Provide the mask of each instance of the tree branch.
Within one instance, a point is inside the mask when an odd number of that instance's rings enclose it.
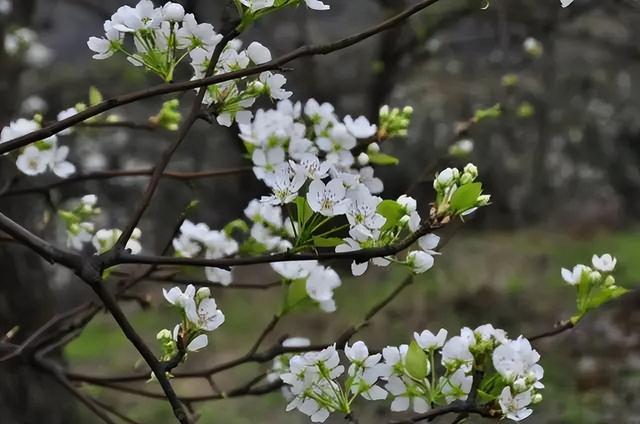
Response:
[[[239,71],[220,74],[197,80],[174,83],[162,84],[143,90],[122,95],[106,100],[75,115],[15,139],[0,144],[0,155],[25,146],[36,141],[45,139],[87,119],[114,108],[148,98],[198,88],[257,74],[266,71],[278,69],[289,62],[302,57],[317,55],[323,55],[352,46],[377,34],[393,27],[404,21],[413,15],[438,2],[440,0],[423,0],[399,14],[385,21],[362,32],[335,42],[326,44],[303,46],[264,64]]]

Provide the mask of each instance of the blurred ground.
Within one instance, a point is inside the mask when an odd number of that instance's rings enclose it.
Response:
[[[559,267],[588,261],[592,252],[610,252],[618,257],[617,281],[628,287],[640,287],[640,231],[604,234],[582,239],[536,231],[520,231],[489,234],[460,234],[454,237],[430,273],[417,279],[399,298],[376,317],[372,325],[357,335],[374,347],[405,342],[415,330],[446,328],[453,333],[462,326],[474,327],[488,322],[508,330],[512,336],[519,334],[532,335],[552,328],[554,322],[572,315],[575,300],[573,289],[561,281]],[[545,373],[544,401],[527,422],[555,424],[596,424],[607,423],[636,424],[640,421],[640,299],[637,290],[587,317],[574,331],[537,343]],[[189,369],[197,369],[229,359],[246,350],[278,304],[281,293],[276,289],[269,292],[219,291],[214,294],[223,310],[236,311],[212,337],[213,349],[193,355],[186,365]],[[369,279],[348,279],[337,292],[338,313],[333,314],[307,313],[288,316],[273,338],[284,334],[309,336],[315,343],[328,340],[363,315],[370,306],[386,295],[404,276],[392,271],[368,274]],[[133,371],[135,352],[108,316],[101,316],[88,327],[81,338],[71,344],[65,352],[74,369],[95,375],[119,374]],[[198,406],[204,424],[219,423],[240,424],[257,422],[272,423],[305,423],[309,420],[301,414],[284,412],[285,401],[279,393],[260,398],[245,398],[205,403]],[[94,388],[95,393],[142,422],[162,424],[173,422],[165,403]],[[159,286],[147,285],[141,292],[152,295],[154,308],[146,313],[131,304],[129,312],[135,324],[150,341],[159,329],[174,322],[173,312],[164,305]],[[230,387],[254,375],[256,367],[248,366],[239,374],[224,374],[215,381],[220,387]],[[182,394],[209,393],[209,385],[202,380],[182,380],[175,385]],[[373,417],[365,404],[357,410],[363,423],[384,422],[391,414],[381,407]],[[252,271],[241,274],[245,283],[269,273]],[[159,390],[153,382],[145,388]]]

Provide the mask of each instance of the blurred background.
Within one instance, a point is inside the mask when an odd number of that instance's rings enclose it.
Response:
[[[588,262],[592,253],[611,253],[618,258],[617,282],[632,289],[640,284],[640,16],[639,0],[576,0],[570,8],[562,9],[558,1],[492,0],[488,9],[484,1],[444,0],[402,25],[345,51],[294,61],[285,75],[294,100],[316,99],[333,103],[339,115],[365,115],[375,121],[380,105],[413,106],[415,111],[408,139],[390,141],[382,149],[400,158],[402,165],[378,170],[385,183],[385,197],[394,198],[408,189],[425,209],[432,196],[431,179],[437,168],[475,163],[493,202],[456,233],[434,267],[374,320],[359,336],[373,346],[406,342],[414,330],[446,328],[452,332],[490,322],[514,335],[538,333],[573,315],[575,294],[560,278],[560,268]],[[102,35],[102,24],[121,4],[136,4],[125,0],[13,0],[13,10],[0,16],[0,126],[38,112],[51,122],[61,110],[86,100],[91,85],[109,97],[160,83],[119,58],[95,62],[85,44],[89,36]],[[529,423],[640,423],[640,295],[635,291],[587,317],[575,330],[536,344],[545,370],[545,401],[537,408]],[[68,270],[50,267],[20,245],[0,241],[0,333],[19,325],[16,343],[23,340],[51,317],[93,297]],[[266,192],[250,173],[195,181],[164,180],[141,225],[145,252],[157,252],[169,236],[180,211],[195,198],[201,202],[191,218],[217,228],[240,215],[248,201]],[[412,5],[412,0],[326,0],[333,7],[329,13],[312,12],[303,7],[268,16],[240,38],[247,43],[258,39],[277,56],[304,44],[327,42],[357,32]],[[54,210],[87,193],[97,193],[103,212],[100,225],[122,228],[146,184],[146,176],[77,182],[30,195],[0,196],[0,210],[49,239],[64,243],[64,230]],[[0,363],[0,423],[91,423],[97,420],[50,378],[22,360]],[[64,139],[80,172],[150,168],[174,134],[166,131],[86,129]],[[372,271],[363,279],[346,278],[337,293],[337,314],[305,313],[289,317],[269,341],[283,334],[309,336],[315,343],[331,338],[360,317],[405,277],[398,268]],[[277,289],[267,292],[213,291],[228,320],[214,335],[212,348],[192,356],[185,368],[196,369],[232,358],[245,351],[277,307],[281,295]],[[74,370],[99,375],[128,373],[139,367],[138,356],[108,315],[99,314],[79,337],[55,355]],[[170,170],[197,171],[246,166],[237,132],[201,121],[170,163]],[[202,423],[307,423],[302,414],[284,412],[285,402],[278,392],[268,396],[197,404]],[[176,321],[161,300],[159,283],[145,283],[135,288],[150,303],[123,305],[136,327],[153,346],[156,332]],[[170,423],[174,421],[167,403],[88,386],[87,391],[143,423]],[[10,183],[23,188],[58,181],[53,175],[30,178],[18,173],[9,158],[0,157],[0,189]],[[167,98],[152,98],[114,111],[127,120],[145,124]],[[218,24],[225,1],[187,0],[181,2],[203,22]],[[21,28],[31,28],[37,35],[28,49],[15,54],[5,40]],[[227,388],[255,374],[258,367],[249,366],[217,377],[216,384]],[[212,390],[204,380],[181,380],[174,383],[181,394],[204,394]],[[260,282],[275,278],[263,267],[240,269],[237,281]],[[361,422],[386,422],[390,416],[386,404],[375,410],[362,404]],[[501,116],[468,126],[476,111],[500,103]],[[471,141],[474,149],[455,156],[448,153],[463,140]],[[175,79],[189,79],[187,70]],[[186,92],[184,106],[194,96]]]

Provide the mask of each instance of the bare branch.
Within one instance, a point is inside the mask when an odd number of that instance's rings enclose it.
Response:
[[[216,75],[197,80],[174,83],[162,84],[143,90],[122,95],[106,100],[75,115],[23,136],[0,144],[0,155],[25,146],[36,141],[45,139],[87,119],[114,108],[148,98],[202,87],[261,73],[265,71],[277,69],[286,64],[298,58],[316,55],[323,55],[350,47],[379,33],[394,27],[420,11],[438,2],[440,0],[423,0],[399,14],[358,34],[327,44],[303,46],[269,62],[243,70]]]

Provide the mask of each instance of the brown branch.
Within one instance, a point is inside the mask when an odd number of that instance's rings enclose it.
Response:
[[[112,294],[107,289],[101,279],[90,285],[96,294],[116,321],[125,335],[136,348],[150,367],[162,388],[173,409],[173,413],[180,423],[185,424],[191,424],[191,420],[188,416],[183,406],[177,396],[165,373],[165,369],[152,352],[130,323]]]
[[[0,193],[0,198],[14,196],[46,192],[56,188],[80,182],[92,180],[102,180],[125,177],[148,177],[152,176],[154,169],[117,170],[113,170],[97,171],[84,174],[77,174],[68,178],[59,180],[45,185],[15,189]],[[251,171],[251,167],[238,167],[234,168],[206,171],[185,172],[173,171],[166,171],[161,174],[161,177],[177,180],[193,180],[229,176],[244,174]]]
[[[144,213],[150,204],[152,198],[155,193],[161,178],[173,155],[186,138],[188,133],[199,117],[202,107],[202,102],[207,91],[207,86],[201,86],[193,102],[191,110],[189,115],[179,129],[177,138],[162,154],[161,158],[154,168],[151,178],[133,215],[115,244],[111,252],[119,252],[124,248],[131,235],[138,224]],[[215,47],[206,72],[205,78],[209,76],[213,73],[223,51],[229,42],[239,34],[238,29],[234,29],[226,32],[219,43]]]
[[[108,267],[120,264],[143,264],[166,265],[200,266],[228,269],[233,266],[243,266],[288,261],[317,260],[328,260],[332,259],[353,260],[359,263],[365,262],[373,258],[391,256],[396,254],[408,248],[421,237],[435,230],[442,228],[442,224],[433,222],[423,226],[410,236],[395,244],[382,247],[369,248],[346,252],[338,252],[330,251],[315,253],[295,253],[286,252],[277,254],[247,257],[238,257],[214,259],[139,255],[135,255],[122,251],[103,255],[104,265]]]
[[[143,90],[122,95],[106,100],[75,115],[15,139],[0,144],[0,155],[25,146],[39,140],[45,139],[87,119],[114,108],[148,98],[171,93],[180,92],[216,84],[257,74],[266,71],[278,69],[284,65],[298,58],[316,55],[323,55],[352,46],[377,34],[394,27],[420,11],[438,2],[440,0],[422,0],[406,10],[391,18],[362,32],[329,44],[311,45],[303,46],[264,64],[238,71],[215,75],[202,79],[177,83],[162,84]]]
[[[80,266],[81,258],[77,253],[67,250],[59,248],[35,235],[5,215],[0,212],[0,229],[17,241],[27,246],[49,262],[52,263],[58,263],[73,269],[75,269]]]
[[[575,327],[575,324],[569,320],[565,320],[567,321],[562,321],[556,324],[553,329],[535,335],[527,338],[531,342],[541,339],[551,337],[572,329]]]
[[[434,418],[453,413],[477,414],[483,417],[491,418],[495,418],[496,414],[492,411],[468,402],[456,402],[442,407],[435,408],[425,413],[403,420],[390,421],[390,424],[408,424],[415,423],[426,420],[430,420]]]

